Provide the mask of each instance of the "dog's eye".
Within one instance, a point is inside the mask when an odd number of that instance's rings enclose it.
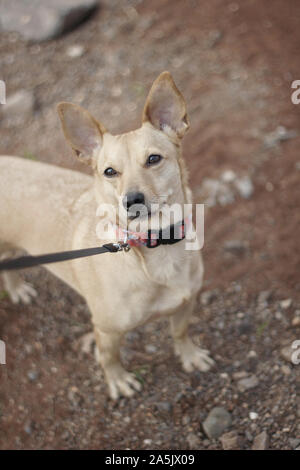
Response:
[[[146,163],[146,166],[150,166],[158,163],[162,160],[163,157],[161,155],[155,154],[153,154],[149,156]]]
[[[110,167],[106,169],[105,168],[104,175],[108,177],[112,177],[116,175],[117,173],[118,172],[111,167]]]

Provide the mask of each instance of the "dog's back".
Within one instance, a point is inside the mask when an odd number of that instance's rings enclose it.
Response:
[[[46,236],[43,242],[43,250],[49,245],[49,251],[52,251],[54,246],[63,249],[63,240],[56,239],[59,232],[59,226],[70,222],[71,208],[77,198],[91,186],[92,178],[81,173],[47,164],[28,160],[22,158],[6,156],[0,156],[0,242],[7,242],[28,250],[29,240],[31,247],[35,245],[37,254],[40,250],[41,232]],[[36,240],[33,245],[32,238],[36,236]],[[28,217],[32,218],[28,224]]]

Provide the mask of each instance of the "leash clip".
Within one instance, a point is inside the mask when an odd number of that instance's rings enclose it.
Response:
[[[118,243],[113,243],[113,244],[118,250],[119,251],[123,251],[128,252],[130,249],[130,247],[128,243],[124,242],[116,242]]]

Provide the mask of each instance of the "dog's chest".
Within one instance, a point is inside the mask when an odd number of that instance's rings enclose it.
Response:
[[[154,301],[148,306],[152,317],[164,315],[168,315],[179,309],[185,303],[200,289],[202,281],[202,265],[201,258],[197,257],[197,263],[190,253],[183,254],[175,250],[173,254],[170,250],[165,250],[159,257],[148,260],[145,268],[146,274],[149,279],[149,288],[155,292]]]

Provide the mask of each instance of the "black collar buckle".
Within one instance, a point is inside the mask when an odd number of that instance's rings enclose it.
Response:
[[[156,230],[148,230],[147,241],[146,246],[149,248],[155,248],[161,245],[171,245],[181,241],[185,238],[185,223],[182,219],[182,221],[172,225],[164,229]]]

